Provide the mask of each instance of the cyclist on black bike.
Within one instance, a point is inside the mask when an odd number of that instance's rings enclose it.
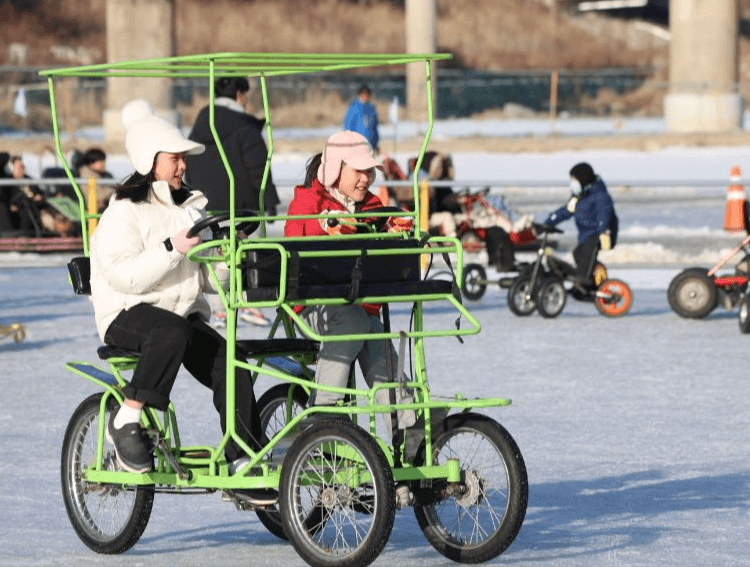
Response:
[[[573,252],[577,272],[570,275],[572,279],[584,284],[591,282],[593,268],[599,249],[607,250],[613,248],[616,242],[618,230],[618,218],[615,212],[613,200],[608,192],[605,184],[588,163],[582,162],[575,165],[570,171],[570,185],[572,194],[566,205],[551,213],[544,222],[545,225],[554,226],[574,216],[578,232],[578,244]]]

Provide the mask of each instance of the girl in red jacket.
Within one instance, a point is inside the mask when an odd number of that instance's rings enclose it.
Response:
[[[362,212],[382,207],[382,203],[369,189],[375,178],[375,168],[383,170],[383,166],[374,159],[369,143],[361,134],[345,130],[330,137],[323,152],[310,160],[307,167],[305,185],[295,187],[294,197],[288,208],[288,215],[321,215]],[[323,342],[320,347],[315,380],[320,384],[346,388],[351,363],[357,359],[368,386],[390,380],[387,368],[387,349],[391,349],[393,360],[398,356],[389,340],[355,340],[342,342]],[[346,305],[317,305],[300,308],[301,317],[317,334],[358,335],[383,332],[383,325],[379,317],[380,305],[370,304]],[[356,232],[351,219],[333,218],[299,219],[289,218],[285,224],[284,236],[302,236],[348,234]],[[343,395],[322,391],[314,391],[311,403],[315,405],[332,405],[342,399]],[[412,219],[392,216],[386,223],[387,230],[392,232],[412,229]],[[414,410],[399,411],[399,428],[405,428],[415,423]],[[393,403],[389,396],[395,390],[379,390],[376,396],[377,402],[383,404]],[[421,439],[408,434],[407,458],[411,457]]]

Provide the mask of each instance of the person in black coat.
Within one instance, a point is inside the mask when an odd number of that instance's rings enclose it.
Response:
[[[260,190],[268,152],[266,144],[261,133],[265,122],[244,111],[244,98],[249,89],[249,82],[245,77],[218,78],[214,85],[215,106],[214,110],[215,126],[235,180],[235,211],[242,210],[260,211]],[[185,183],[203,192],[208,200],[207,211],[229,211],[229,178],[210,129],[210,109],[207,105],[199,113],[188,138],[206,147],[204,154],[188,156]],[[279,199],[269,170],[264,196],[264,211],[266,215],[275,215]],[[247,307],[240,310],[240,320],[259,326],[267,326],[271,324],[259,309]],[[214,299],[212,306],[215,327],[225,327],[226,314]]]
[[[22,185],[6,185],[0,186],[0,233],[6,236],[19,236],[36,237],[43,236],[43,229],[39,209],[45,205],[43,195],[37,187],[29,184]],[[0,155],[0,178],[5,179],[27,180],[31,179],[25,172],[25,168],[21,156],[12,156],[3,151]]]
[[[249,90],[249,81],[244,77],[218,78],[214,84],[215,106],[215,126],[235,178],[235,210],[247,209],[259,212],[259,194],[268,152],[266,144],[261,134],[265,121],[245,112],[243,104],[245,95]],[[188,156],[186,183],[202,191],[208,199],[207,209],[211,211],[229,211],[229,179],[210,128],[210,111],[207,105],[199,113],[188,138],[206,146],[206,151],[201,155]],[[269,172],[264,199],[266,215],[274,215],[279,201],[276,189]]]

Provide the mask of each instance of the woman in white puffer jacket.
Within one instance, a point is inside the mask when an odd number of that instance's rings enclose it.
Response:
[[[136,171],[117,188],[91,240],[91,288],[97,328],[104,343],[140,352],[140,358],[129,385],[122,390],[126,400],[107,425],[107,438],[114,444],[119,464],[131,472],[146,472],[153,467],[153,458],[140,426],[141,411],[145,403],[162,410],[167,408],[170,393],[181,364],[203,384],[213,390],[213,402],[220,415],[222,431],[226,422],[226,340],[207,324],[211,311],[203,295],[210,283],[204,266],[191,262],[185,254],[200,241],[200,237],[187,237],[188,230],[203,213],[207,198],[182,184],[186,155],[203,152],[204,147],[185,138],[177,128],[155,115],[146,102],[138,100],[125,105],[122,112],[126,150]],[[248,372],[239,369],[236,374],[236,400],[235,421],[238,434],[253,449],[261,448],[264,440],[255,407],[252,379]],[[246,453],[231,439],[224,450],[229,463],[243,458]]]

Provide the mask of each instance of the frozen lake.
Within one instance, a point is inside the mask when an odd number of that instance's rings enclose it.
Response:
[[[665,292],[671,278],[687,265],[712,265],[741,238],[722,232],[724,187],[710,188],[686,197],[681,191],[659,192],[659,198],[627,194],[612,187],[623,233],[616,249],[603,257],[613,276],[628,281],[634,292],[634,305],[628,316],[614,321],[600,316],[592,305],[571,300],[558,319],[517,318],[508,310],[504,291],[492,286],[480,301],[469,306],[484,330],[461,345],[454,339],[433,339],[427,346],[429,378],[435,393],[510,397],[511,407],[490,411],[515,437],[526,461],[530,483],[528,515],[518,538],[492,565],[540,566],[713,566],[748,565],[750,488],[747,337],[739,332],[736,313],[717,310],[702,322],[678,318],[669,308]],[[304,565],[290,545],[271,536],[252,513],[238,512],[216,494],[198,497],[157,495],[151,520],[140,542],[124,556],[97,556],[84,547],[71,528],[62,502],[59,474],[60,445],[68,419],[81,400],[97,389],[63,370],[68,360],[96,361],[97,338],[89,300],[73,295],[67,281],[66,256],[2,255],[0,321],[25,323],[29,335],[23,343],[1,342],[3,400],[0,472],[4,480],[0,489],[0,566],[169,566]],[[726,176],[733,162],[745,165],[747,149],[700,149],[643,153],[611,152],[516,156],[454,155],[463,177],[492,179],[499,175],[521,179],[535,166],[534,174],[567,183],[567,171],[576,161],[587,160],[607,179],[633,177],[717,179]],[[185,373],[179,377],[174,392],[185,442],[216,442],[219,430],[208,392]],[[400,511],[388,545],[374,565],[442,566],[452,564],[430,548],[409,509]],[[566,196],[565,184],[542,199],[521,192],[505,196],[540,219]],[[301,179],[306,156],[279,156],[274,176]],[[451,326],[454,313],[433,305],[427,309],[428,321]],[[561,254],[567,254],[575,238],[573,222],[562,225]],[[394,330],[406,326],[406,306],[393,308]],[[243,325],[242,338],[262,337],[263,330]]]
[[[526,461],[530,485],[529,510],[520,535],[508,551],[490,564],[537,565],[744,565],[750,549],[746,536],[750,498],[747,431],[750,423],[745,401],[747,337],[739,333],[736,313],[717,311],[704,321],[682,320],[669,310],[664,290],[676,269],[611,269],[612,276],[629,281],[636,297],[630,315],[618,320],[605,319],[589,304],[570,301],[559,319],[545,320],[536,315],[521,319],[510,314],[500,288],[491,288],[471,309],[484,326],[481,334],[461,345],[454,339],[434,339],[427,347],[430,381],[435,393],[512,397],[511,407],[488,411],[506,426],[518,443]],[[25,342],[0,342],[4,395],[0,504],[4,511],[0,522],[1,566],[79,565],[303,565],[291,547],[272,536],[251,513],[238,512],[216,494],[198,497],[157,495],[151,522],[139,543],[123,557],[96,556],[79,542],[66,517],[59,485],[60,445],[67,421],[79,402],[97,389],[62,369],[64,362],[73,359],[96,361],[97,338],[89,301],[71,294],[64,266],[2,269],[2,321],[22,321],[29,329]],[[173,398],[179,409],[183,434],[187,442],[214,442],[220,435],[208,392],[186,374],[178,379]],[[444,565],[448,562],[426,543],[409,508],[399,512],[389,544],[375,564]],[[426,315],[437,324],[450,325],[454,314],[432,307]],[[394,308],[394,329],[406,325],[406,307]],[[249,338],[263,335],[256,327],[243,326],[240,335]]]

